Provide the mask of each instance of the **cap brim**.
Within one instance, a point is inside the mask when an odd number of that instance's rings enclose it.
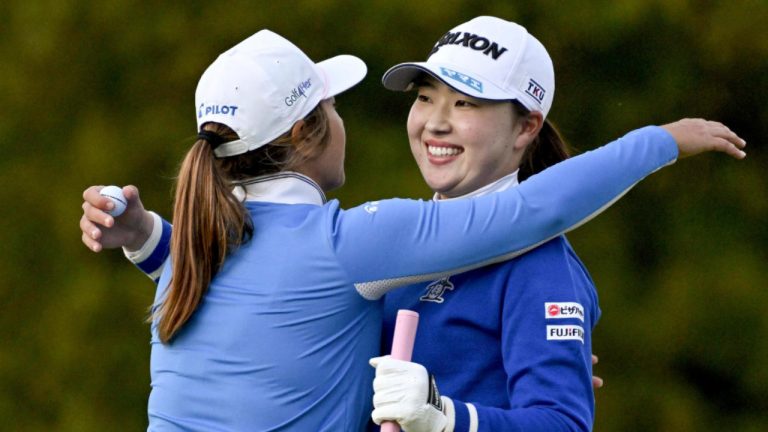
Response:
[[[513,100],[519,97],[515,94],[506,92],[471,72],[461,73],[466,77],[474,76],[480,79],[468,80],[462,80],[455,78],[451,78],[443,70],[447,70],[456,73],[458,67],[453,65],[422,62],[415,63],[402,63],[394,66],[387,71],[382,78],[382,82],[385,88],[395,91],[407,91],[411,89],[411,85],[420,74],[426,73],[457,91],[475,98],[490,100]],[[476,83],[481,83],[479,89]]]
[[[387,90],[398,91],[406,91],[410,90],[410,86],[420,73],[426,72],[435,75],[425,65],[425,63],[402,63],[392,67],[386,71],[382,78],[382,83]]]
[[[329,98],[337,95],[349,89],[359,83],[367,75],[367,67],[363,61],[355,56],[347,55],[339,55],[317,63],[318,68],[323,72],[326,83],[326,91],[323,99]]]

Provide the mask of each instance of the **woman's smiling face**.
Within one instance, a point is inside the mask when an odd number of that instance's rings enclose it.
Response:
[[[418,87],[418,95],[411,108],[407,123],[407,128],[411,150],[426,182],[442,198],[450,198],[465,195],[515,171],[519,166],[525,146],[515,145],[521,129],[511,102],[506,101],[496,102],[477,99],[458,92],[436,79],[428,76]]]

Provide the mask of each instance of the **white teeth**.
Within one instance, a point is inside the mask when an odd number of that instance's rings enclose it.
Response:
[[[430,155],[439,157],[452,156],[458,155],[462,151],[458,148],[453,147],[433,146],[427,146],[427,149]]]

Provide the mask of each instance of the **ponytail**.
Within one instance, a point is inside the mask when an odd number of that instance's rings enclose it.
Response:
[[[565,142],[556,128],[549,120],[545,120],[541,130],[533,142],[530,143],[523,154],[518,173],[518,180],[522,182],[529,177],[541,171],[566,159],[570,156],[570,151],[569,147]],[[517,102],[512,101],[518,116],[525,116],[530,112]]]
[[[241,180],[291,169],[304,161],[321,153],[329,140],[328,117],[319,105],[304,119],[305,123],[300,138],[292,137],[290,131],[269,144],[244,154],[220,159],[215,157],[211,143],[205,138],[198,139],[187,154],[180,168],[176,186],[171,244],[172,275],[164,298],[151,318],[157,321],[159,337],[163,343],[169,343],[188,321],[201,303],[210,283],[223,265],[226,257],[253,236],[254,228],[248,212],[243,203],[232,192],[234,185]],[[237,134],[224,124],[205,123],[203,129],[223,138],[224,142],[238,139]]]
[[[171,240],[172,276],[165,296],[158,312],[159,316],[158,329],[160,339],[165,343],[169,342],[192,315],[201,301],[211,281],[223,264],[227,254],[251,237],[253,229],[244,206],[233,194],[231,184],[222,174],[214,156],[212,146],[204,139],[198,139],[187,154],[180,168],[176,189],[173,222],[174,228]],[[229,141],[235,139],[234,133],[223,125],[208,124],[205,129],[224,137]]]

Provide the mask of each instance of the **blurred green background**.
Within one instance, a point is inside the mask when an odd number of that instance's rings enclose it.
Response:
[[[0,2],[0,146],[0,201],[1,284],[0,429],[18,431],[93,431],[146,429],[149,349],[148,326],[143,322],[154,291],[152,283],[127,263],[119,251],[91,254],[80,242],[81,191],[90,184],[136,184],[146,205],[169,218],[175,168],[195,135],[194,91],[199,75],[217,54],[265,26],[288,37],[316,60],[343,52],[358,55],[367,61],[370,73],[362,85],[338,98],[348,133],[347,185],[332,195],[349,207],[380,197],[430,197],[409,154],[403,125],[413,96],[386,92],[378,81],[387,67],[402,61],[424,59],[432,44],[452,26],[484,13],[522,23],[548,47],[555,64],[558,88],[550,116],[577,150],[586,151],[645,124],[661,124],[687,116],[722,120],[749,142],[748,159],[740,162],[715,154],[684,161],[649,178],[610,210],[569,236],[597,282],[603,315],[593,338],[601,361],[596,371],[608,384],[597,393],[596,431],[768,431],[768,205],[765,141],[768,131],[768,3],[763,0],[705,1],[664,0],[522,1],[364,1],[346,0],[185,2],[41,0]]]

